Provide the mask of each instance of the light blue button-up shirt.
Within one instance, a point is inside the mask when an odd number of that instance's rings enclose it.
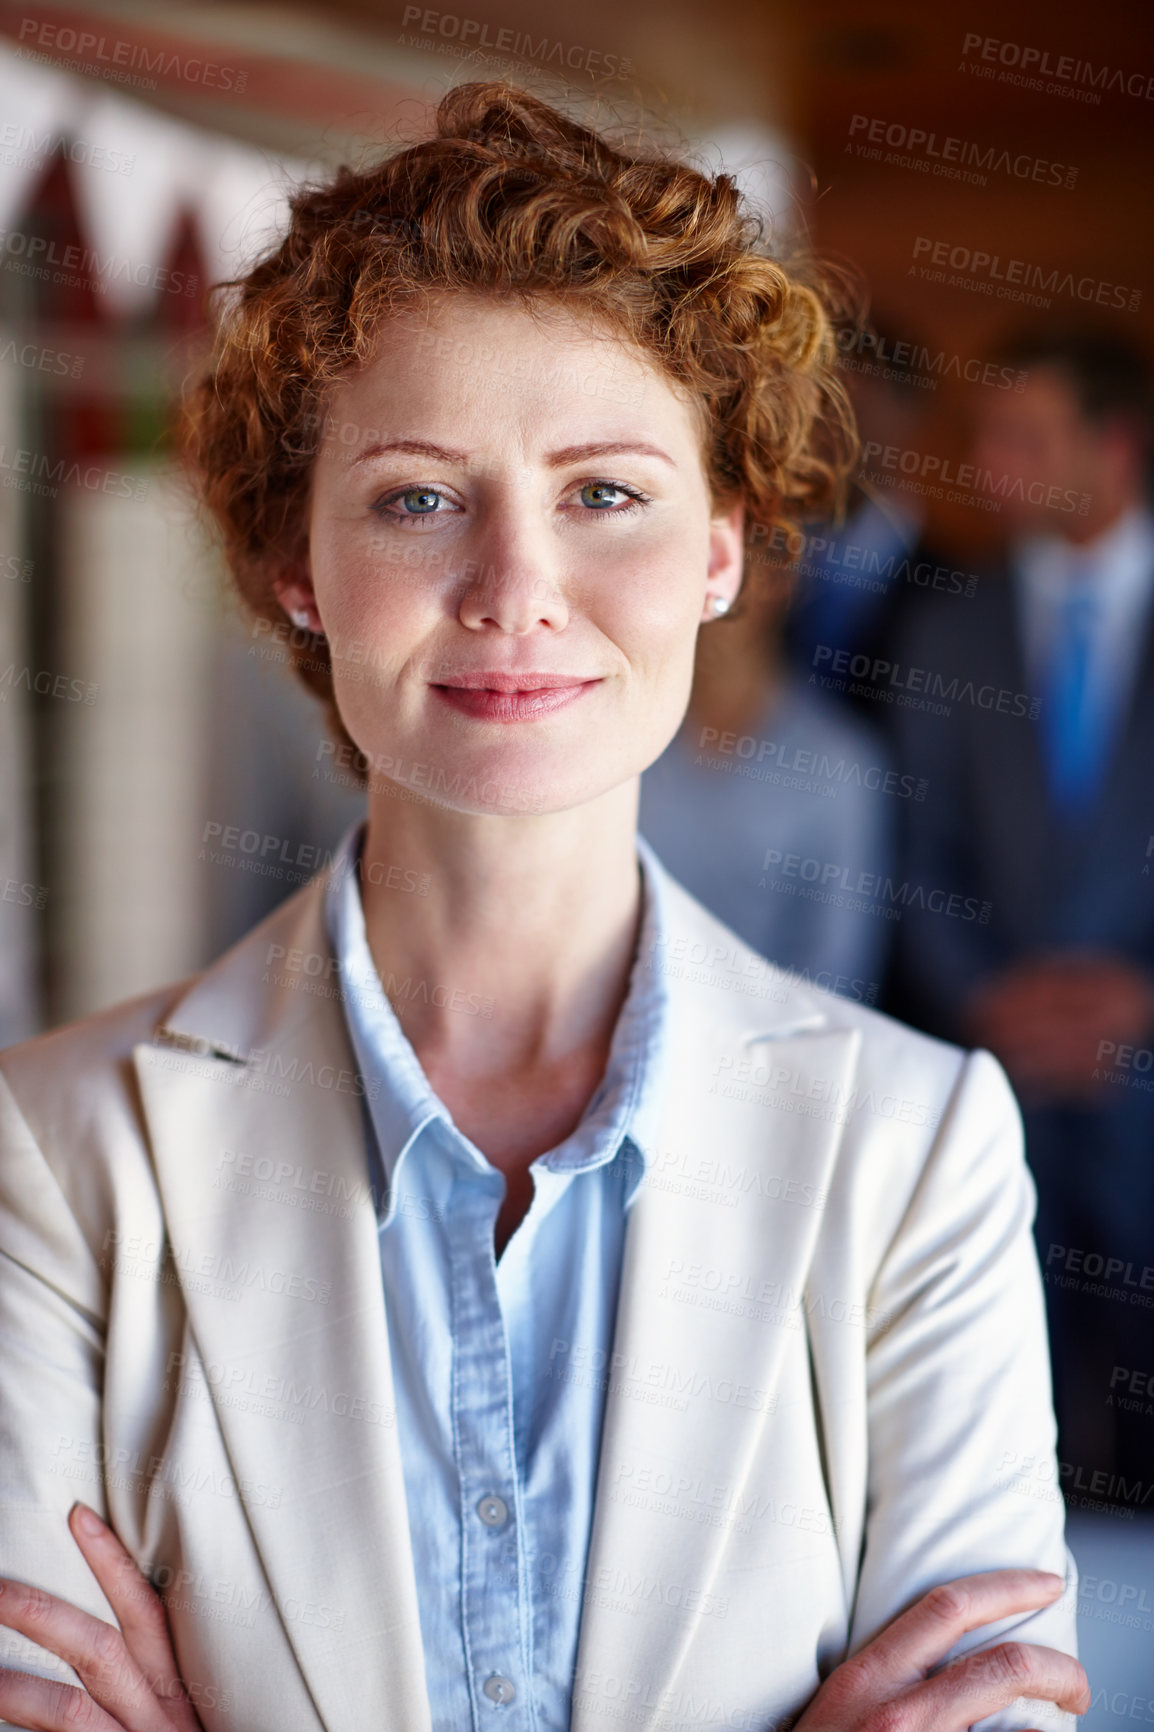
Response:
[[[644,909],[638,958],[615,1030],[605,1077],[573,1135],[532,1163],[533,1202],[497,1262],[493,1230],[505,1187],[503,1176],[459,1129],[433,1092],[372,965],[358,881],[362,829],[347,834],[332,867],[326,910],[357,1067],[372,1081],[369,1134],[398,1425],[433,1732],[506,1727],[509,1732],[567,1732],[627,1213],[655,1144],[667,1010],[661,973],[643,965],[664,933],[660,867],[641,843]],[[402,1003],[438,986],[411,981],[390,983]],[[460,1014],[484,1014],[484,1000],[459,992]]]

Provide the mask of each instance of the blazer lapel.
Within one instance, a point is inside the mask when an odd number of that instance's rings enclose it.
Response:
[[[312,982],[308,974],[277,976],[275,961],[294,949],[329,956],[321,915],[323,881],[309,886],[200,979],[161,1032],[164,1044],[136,1048],[135,1058],[178,1279],[208,1390],[270,1589],[322,1721],[331,1732],[420,1732],[429,1722],[417,1604],[397,1435],[373,1200],[368,1186],[362,1094],[337,999],[289,989]]]
[[[603,1439],[572,1720],[573,1732],[589,1732],[617,1714],[627,1693],[634,1725],[662,1724],[662,1700],[675,1690],[691,1650],[709,1642],[699,1614],[655,1608],[640,1621],[631,1607],[598,1590],[638,1571],[693,1591],[704,1609],[722,1563],[732,1518],[755,1490],[750,1477],[787,1344],[805,1327],[807,1277],[856,1063],[857,1033],[826,1029],[819,999],[786,987],[781,1007],[760,1026],[752,1026],[736,991],[708,991],[672,980],[670,1088],[662,1137],[631,1208]],[[726,1405],[721,1421],[717,1401],[690,1398],[681,1412],[643,1400],[629,1378],[660,1364],[689,1392],[704,1375],[749,1388],[749,1404]],[[735,1188],[737,1206],[703,1206],[701,1177]],[[700,1521],[671,1520],[668,1505],[700,1505]],[[621,1682],[622,1696],[607,1700],[598,1683],[607,1677]],[[707,1519],[721,1496],[720,1520]],[[788,977],[767,968],[767,975],[783,984]]]

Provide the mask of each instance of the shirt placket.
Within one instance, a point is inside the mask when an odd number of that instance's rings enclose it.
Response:
[[[524,1562],[522,1499],[515,1456],[510,1357],[496,1280],[494,1224],[501,1197],[500,1177],[477,1174],[456,1180],[451,1211],[451,1284],[454,1353],[452,1397],[454,1446],[460,1491],[462,1616],[474,1727],[537,1732],[532,1702],[531,1622]]]

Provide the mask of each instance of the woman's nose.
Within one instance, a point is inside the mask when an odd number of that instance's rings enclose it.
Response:
[[[539,628],[561,631],[568,622],[569,609],[551,561],[546,534],[523,525],[494,526],[477,558],[465,565],[459,610],[460,622],[470,630],[495,629],[518,637]]]

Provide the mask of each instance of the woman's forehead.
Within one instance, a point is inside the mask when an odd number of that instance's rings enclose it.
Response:
[[[383,323],[369,360],[334,383],[327,406],[325,441],[347,451],[397,439],[401,431],[449,450],[478,441],[489,444],[516,425],[564,445],[642,440],[647,426],[660,425],[666,436],[696,437],[696,423],[685,397],[646,351],[611,327],[559,305],[527,306],[512,300],[457,294],[420,307],[400,309]]]
[[[603,310],[575,303],[572,297],[541,295],[530,297],[445,290],[400,303],[377,322],[365,362],[344,377],[351,383],[370,374],[382,360],[394,371],[400,365],[417,372],[456,367],[481,373],[502,367],[506,375],[515,379],[533,367],[546,379],[564,370],[577,352],[593,351],[602,366],[633,374],[662,373],[654,357]],[[526,356],[523,368],[510,371],[508,351]]]

